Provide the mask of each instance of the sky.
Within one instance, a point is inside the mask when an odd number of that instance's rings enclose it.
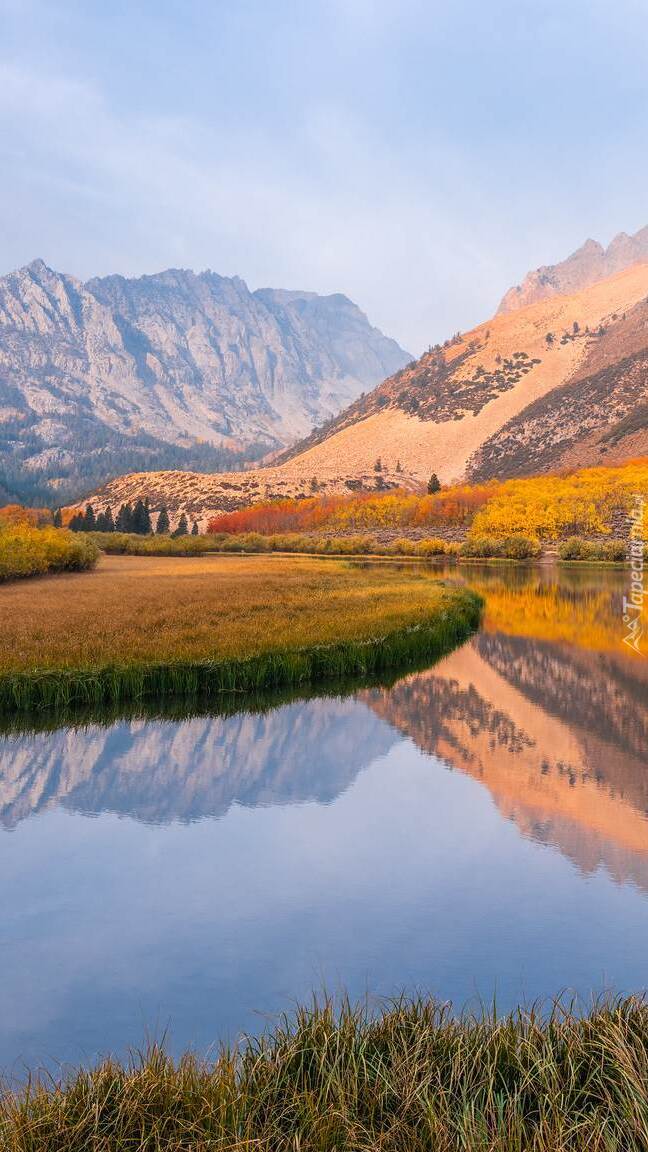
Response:
[[[619,230],[632,232],[648,223],[648,6],[639,0],[250,0],[0,0],[0,275],[41,256],[51,266],[83,279],[115,272],[136,276],[174,266],[241,276],[253,288],[268,286],[346,293],[386,332],[413,354],[490,316],[504,291],[531,268],[563,258],[590,236],[607,243]]]

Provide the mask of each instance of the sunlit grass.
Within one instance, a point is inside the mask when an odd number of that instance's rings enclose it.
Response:
[[[330,1002],[300,1010],[261,1039],[244,1041],[237,1052],[225,1051],[211,1064],[188,1055],[175,1064],[157,1047],[126,1065],[109,1060],[64,1082],[34,1082],[18,1094],[7,1093],[0,1105],[0,1135],[5,1152],[202,1152],[208,1149],[235,1152],[347,1152],[532,1152],[644,1152],[648,1144],[648,1006],[636,1000],[610,1002],[581,1017],[556,1004],[547,1016],[533,1009],[498,1019],[491,1015],[453,1017],[448,1008],[423,1000],[397,1003],[376,1016],[345,1003],[337,1012]]]
[[[104,557],[93,574],[54,578],[25,585],[8,585],[0,593],[0,703],[6,708],[69,703],[72,697],[86,703],[126,699],[156,692],[190,694],[227,690],[250,690],[371,672],[443,650],[465,636],[478,623],[480,602],[474,594],[437,581],[421,569],[400,570],[302,558],[212,557]]]

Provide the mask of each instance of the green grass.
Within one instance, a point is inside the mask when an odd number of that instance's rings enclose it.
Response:
[[[296,1011],[261,1038],[244,1040],[237,1051],[224,1050],[212,1064],[188,1054],[176,1064],[156,1047],[125,1065],[110,1059],[63,1082],[33,1081],[17,1094],[6,1093],[0,1104],[0,1134],[3,1152],[271,1152],[549,1152],[644,1152],[648,1146],[648,1005],[631,998],[597,1006],[583,1016],[555,1004],[547,1016],[534,1009],[501,1018],[490,1015],[453,1017],[449,1009],[425,1000],[396,1002],[377,1015],[345,1003],[337,1010],[329,1002]]]
[[[271,557],[203,557],[198,559],[117,557],[103,558],[96,572],[86,576],[60,577],[28,586],[10,585],[0,595],[0,710],[6,713],[82,707],[118,706],[128,701],[169,696],[208,701],[228,692],[250,693],[375,674],[434,658],[465,638],[479,623],[482,601],[474,592],[435,580],[421,570],[351,565],[347,562]]]

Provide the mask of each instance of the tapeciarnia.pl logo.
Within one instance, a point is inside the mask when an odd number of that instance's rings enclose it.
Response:
[[[646,593],[644,565],[644,523],[645,497],[641,494],[635,494],[629,516],[630,525],[628,543],[628,558],[630,566],[630,584],[629,595],[623,597],[623,622],[626,626],[626,634],[622,642],[642,655],[641,641],[643,633],[644,598]]]

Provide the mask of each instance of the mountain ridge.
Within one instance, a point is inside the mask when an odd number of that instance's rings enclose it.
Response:
[[[0,488],[25,483],[26,476],[64,490],[71,475],[85,489],[113,473],[137,466],[233,467],[287,445],[408,360],[410,355],[372,326],[358,306],[340,292],[324,297],[312,292],[266,288],[251,292],[242,278],[176,268],[133,279],[117,275],[83,281],[51,269],[40,258],[0,279]]]
[[[556,294],[571,294],[626,269],[634,264],[648,261],[648,225],[632,235],[620,231],[606,247],[590,238],[563,261],[550,265],[544,265],[528,273],[522,282],[507,291],[499,304],[496,315],[505,314]]]
[[[223,473],[202,477],[181,472],[129,475],[102,488],[95,502],[116,505],[148,495],[154,509],[164,502],[172,512],[183,510],[200,519],[259,500],[309,495],[313,490],[330,494],[397,486],[419,490],[434,471],[443,483],[547,471],[561,458],[560,447],[575,453],[591,434],[600,440],[599,455],[611,463],[648,452],[648,421],[642,424],[641,411],[648,398],[648,380],[642,369],[644,352],[648,359],[648,264],[638,264],[571,295],[555,295],[523,308],[498,316],[431,349],[352,404],[336,418],[281,455],[273,465],[239,474]],[[615,445],[603,443],[608,432],[616,436]],[[542,404],[551,417],[544,420]],[[591,401],[591,419],[585,419]]]

